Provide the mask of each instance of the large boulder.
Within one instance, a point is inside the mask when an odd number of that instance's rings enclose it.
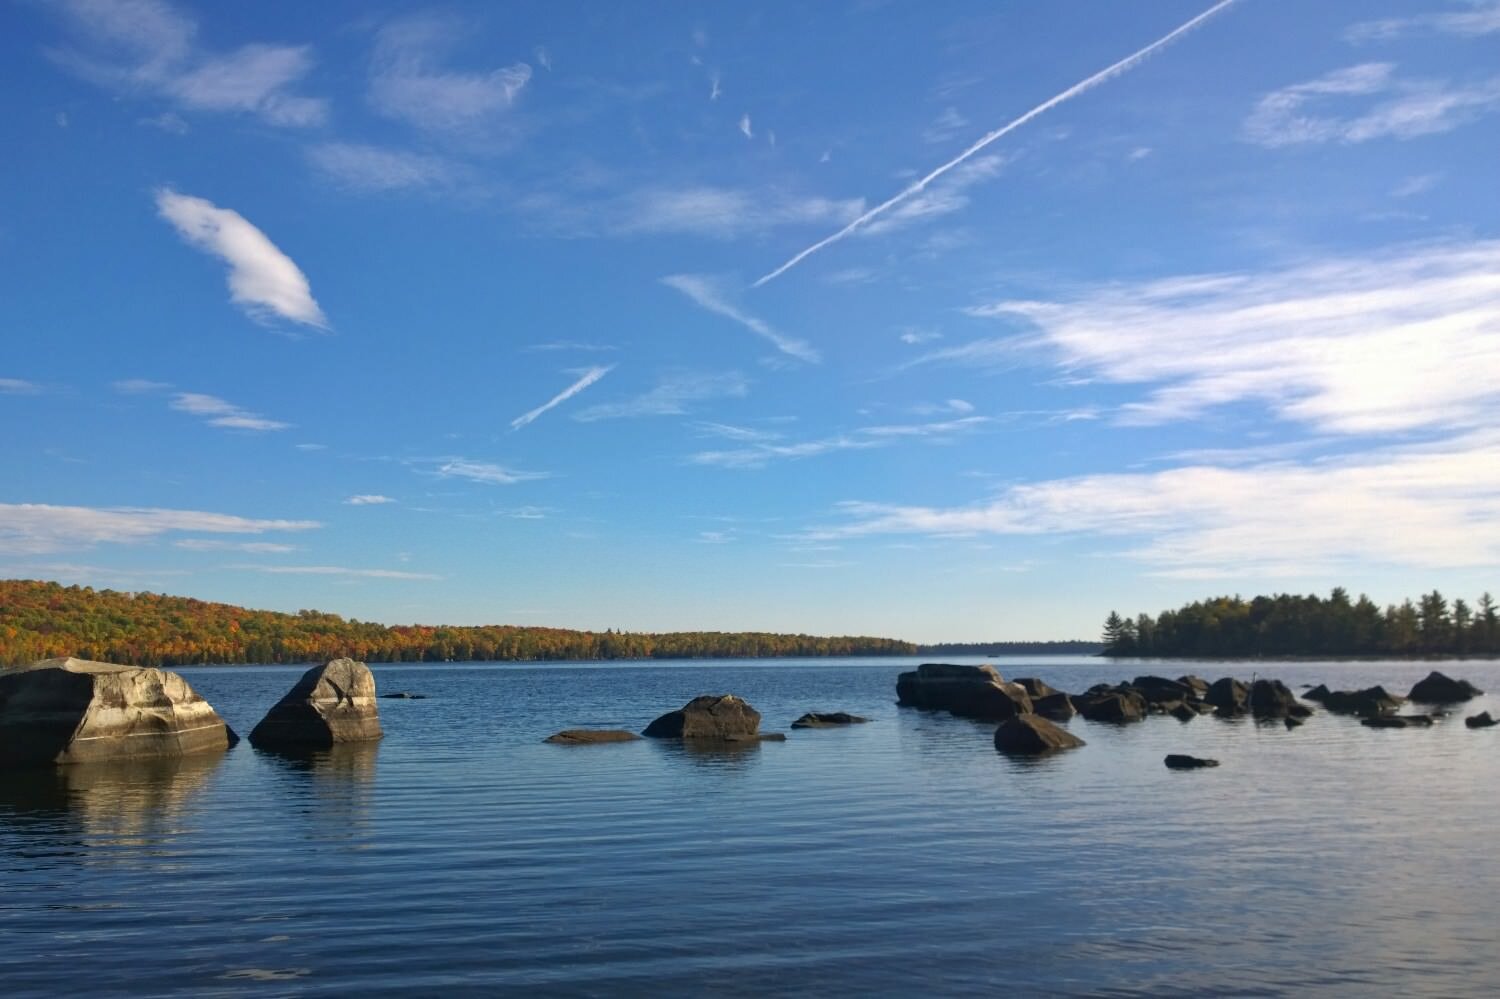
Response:
[[[994,736],[995,746],[1001,752],[1020,755],[1038,755],[1085,745],[1085,741],[1044,718],[1034,714],[1017,715],[1001,723]]]
[[[1060,692],[1039,678],[1031,677],[1015,678],[1012,682],[1023,688],[1034,702],[1044,697],[1055,695]]]
[[[1249,692],[1249,705],[1251,712],[1257,719],[1300,718],[1310,715],[1312,711],[1301,703],[1293,692],[1282,681],[1269,679],[1256,679]]]
[[[1081,716],[1090,721],[1114,723],[1126,723],[1144,720],[1147,712],[1147,703],[1142,695],[1127,687],[1100,690],[1095,688],[1074,699],[1074,705]]]
[[[1408,696],[1410,700],[1423,703],[1442,704],[1460,703],[1481,695],[1483,692],[1466,681],[1451,678],[1438,671],[1431,671],[1429,675],[1414,685]]]
[[[372,741],[382,738],[383,732],[379,721],[374,676],[366,665],[348,658],[342,658],[308,670],[251,732],[249,738],[253,746],[269,749],[310,749],[327,747],[342,743]]]
[[[657,738],[722,741],[726,742],[759,741],[762,737],[759,732],[761,715],[744,700],[734,695],[703,695],[693,699],[680,709],[662,715],[649,724],[642,734],[648,737]]]
[[[1365,717],[1373,717],[1391,713],[1399,709],[1405,699],[1390,693],[1382,686],[1377,685],[1355,691],[1321,691],[1321,702],[1326,710],[1339,714],[1347,714]]]
[[[1153,706],[1160,705],[1169,706],[1175,703],[1198,699],[1200,695],[1193,687],[1180,681],[1157,676],[1138,676],[1131,681],[1129,686],[1140,693],[1146,700],[1148,704]]]
[[[1185,685],[1193,689],[1197,696],[1201,699],[1207,692],[1209,688],[1209,683],[1205,680],[1195,675],[1188,674],[1177,678],[1177,682]]]
[[[897,682],[898,704],[905,706],[948,711],[959,716],[998,721],[1033,712],[1032,701],[1024,688],[1014,683],[1007,683],[992,665],[979,666],[929,663],[920,665],[917,670],[900,674]]]
[[[1054,721],[1067,721],[1077,714],[1072,698],[1065,693],[1060,692],[1044,696],[1033,701],[1034,712],[1041,717]]]
[[[128,758],[175,757],[226,749],[239,740],[217,713],[178,675],[169,671],[61,657],[0,671],[0,764],[66,764]]]
[[[1243,714],[1247,708],[1249,689],[1241,681],[1226,676],[1211,684],[1202,699],[1214,707],[1218,716],[1225,717],[1233,717]]]

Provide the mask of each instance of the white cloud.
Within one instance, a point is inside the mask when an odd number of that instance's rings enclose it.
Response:
[[[32,395],[41,394],[43,388],[36,383],[21,379],[11,378],[0,378],[0,394],[11,395]]]
[[[1295,572],[1323,572],[1358,563],[1426,570],[1500,566],[1500,435],[1485,431],[1426,446],[1397,448],[1303,464],[1276,462],[1235,468],[1188,466],[1153,473],[1088,475],[1011,487],[989,502],[964,507],[942,508],[853,502],[840,505],[849,523],[807,531],[810,541],[898,534],[941,536],[1072,534],[1127,540],[1127,554],[1165,575],[1237,580]]]
[[[612,370],[613,366],[595,366],[584,371],[578,379],[546,402],[511,421],[511,429],[519,429],[531,423],[541,415],[581,392],[601,379]]]
[[[178,392],[174,394],[168,405],[171,409],[206,418],[209,425],[229,429],[241,429],[255,431],[278,431],[292,428],[292,424],[265,418],[245,410],[216,396],[199,393]]]
[[[770,342],[781,352],[802,361],[815,364],[821,360],[818,352],[804,341],[781,334],[764,321],[749,315],[727,301],[713,279],[702,275],[680,274],[662,278],[662,283],[682,293],[704,309],[739,323]]]
[[[962,131],[969,127],[969,121],[953,107],[947,107],[922,134],[923,141],[932,144],[939,144],[949,141]]]
[[[837,223],[857,215],[865,205],[862,199],[837,200],[813,196],[797,196],[775,191],[738,189],[700,185],[683,188],[649,188],[629,194],[609,209],[615,217],[610,226],[615,234],[653,233],[698,235],[725,238],[765,232],[781,226]]]
[[[999,175],[1006,163],[1005,158],[997,154],[977,158],[957,168],[942,181],[903,201],[881,217],[867,224],[861,231],[864,235],[876,235],[892,231],[914,223],[958,212],[971,203],[965,191],[976,184]]]
[[[753,139],[753,132],[750,117],[748,113],[742,116],[739,122],[738,129],[747,139]]]
[[[714,437],[745,442],[771,441],[781,439],[783,435],[775,432],[742,427],[715,422],[701,422],[693,425],[701,436]]]
[[[196,21],[162,0],[67,0],[55,7],[67,17],[84,48],[53,50],[49,53],[60,64],[87,79],[110,89],[171,100],[181,110],[250,113],[273,125],[300,127],[320,124],[327,118],[327,101],[298,95],[292,90],[314,66],[309,46],[248,44],[227,53],[212,52],[198,45]],[[169,131],[186,131],[186,122],[169,112],[145,121]]]
[[[1041,354],[1055,357],[1066,371],[1113,383],[1158,385],[1146,400],[1124,407],[1121,421],[1141,424],[1191,418],[1213,407],[1246,400],[1265,403],[1280,417],[1338,433],[1367,433],[1485,425],[1500,418],[1500,241],[1417,245],[1370,256],[1322,260],[1258,274],[1202,275],[1088,289],[1068,301],[1003,301],[971,310],[974,315],[1023,319],[1034,325],[1036,333],[982,340],[928,354],[921,361],[1008,366]]]
[[[862,427],[851,433],[842,433],[811,441],[785,442],[780,435],[752,431],[730,425],[710,423],[697,425],[703,432],[743,443],[742,447],[698,452],[688,457],[688,463],[738,469],[761,469],[774,462],[805,459],[848,450],[863,450],[888,446],[902,439],[925,438],[936,444],[994,423],[994,418],[986,416],[964,416],[951,420],[912,424],[877,425]]]
[[[1440,80],[1404,80],[1396,77],[1392,63],[1376,62],[1347,67],[1316,79],[1275,90],[1260,99],[1241,127],[1246,140],[1270,148],[1321,142],[1359,143],[1381,138],[1409,139],[1449,131],[1500,108],[1500,77],[1461,86]],[[1308,106],[1331,99],[1372,98],[1380,98],[1353,115],[1316,114]]]
[[[171,383],[161,382],[137,378],[113,381],[112,386],[117,392],[124,394],[147,394],[171,388]]]
[[[169,189],[159,189],[155,195],[159,214],[173,225],[186,243],[223,260],[230,267],[227,279],[232,301],[258,322],[270,322],[277,317],[324,330],[328,328],[326,317],[310,293],[310,286],[303,272],[256,227],[232,210],[219,208],[207,200],[179,194]]]
[[[354,143],[330,142],[312,146],[308,151],[308,158],[316,168],[336,183],[350,190],[367,193],[374,193],[405,189],[441,189],[453,187],[464,171],[449,161],[439,157],[407,151]]]
[[[1500,3],[1493,0],[1471,0],[1468,10],[1427,13],[1405,17],[1383,19],[1358,23],[1345,32],[1345,39],[1354,44],[1389,41],[1415,33],[1432,32],[1474,37],[1500,32]]]
[[[349,497],[343,502],[347,505],[361,506],[391,504],[397,502],[393,498],[378,494],[358,494]]]
[[[269,542],[236,542],[208,539],[183,539],[173,543],[173,547],[193,551],[229,551],[258,554],[275,554],[288,553],[299,550],[297,545]]]
[[[424,129],[466,131],[481,128],[509,111],[532,76],[531,66],[523,62],[483,72],[448,71],[441,64],[450,49],[465,36],[465,27],[458,22],[427,15],[420,15],[389,23],[378,32],[372,62],[370,101],[379,113]]]
[[[936,331],[914,328],[910,328],[900,334],[899,339],[904,343],[910,345],[918,345],[942,338],[942,334]]]
[[[718,398],[745,396],[748,392],[748,382],[737,372],[719,374],[677,373],[666,376],[648,392],[628,400],[591,406],[575,414],[573,418],[581,422],[592,422],[600,420],[686,414],[690,404]]]
[[[607,344],[600,344],[572,341],[553,341],[542,343],[531,344],[521,349],[531,352],[577,351],[584,352],[611,352],[619,350],[618,346]]]
[[[164,534],[178,532],[241,534],[308,530],[320,527],[319,522],[300,520],[260,520],[207,512],[150,508],[100,508],[38,504],[0,504],[0,552],[32,554],[91,547],[101,543],[132,543],[150,541]]]
[[[972,430],[995,422],[991,416],[966,416],[951,420],[914,424],[884,425],[861,428],[859,433],[877,437],[946,437]]]
[[[485,484],[508,485],[547,478],[551,473],[546,473],[515,470],[497,464],[470,460],[465,458],[440,459],[434,473],[443,478],[458,478]]]
[[[333,576],[353,578],[387,579],[394,580],[439,580],[444,578],[435,574],[383,569],[367,569],[320,565],[298,566],[277,566],[246,564],[224,566],[227,570],[252,571],[270,574]]]
[[[741,448],[704,451],[691,455],[688,460],[692,464],[741,469],[760,469],[775,461],[803,459],[840,451],[865,449],[883,446],[881,441],[845,435],[839,435],[818,440],[792,443],[757,442]]]

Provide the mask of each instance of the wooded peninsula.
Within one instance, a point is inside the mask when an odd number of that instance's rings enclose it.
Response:
[[[1363,594],[1355,601],[1342,586],[1326,597],[1281,594],[1245,600],[1239,597],[1221,597],[1195,602],[1153,617],[1144,613],[1131,620],[1112,611],[1104,623],[1105,656],[1244,658],[1316,656],[1412,657],[1437,655],[1500,656],[1500,611],[1490,593],[1484,593],[1473,606],[1461,598],[1450,602],[1437,589],[1419,598],[1381,608]]]
[[[787,657],[916,655],[917,645],[892,639],[857,636],[826,637],[765,633],[680,632],[659,634],[509,626],[386,626],[309,610],[287,614],[146,592],[130,593],[36,581],[0,580],[0,665],[15,665],[52,657],[69,656],[137,666],[171,666],[218,663],[300,663],[348,657],[367,662],[514,661]]]

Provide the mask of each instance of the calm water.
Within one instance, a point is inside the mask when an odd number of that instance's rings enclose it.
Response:
[[[1088,747],[1041,761],[1012,761],[993,752],[991,726],[894,707],[894,679],[915,660],[522,666],[493,664],[375,667],[381,691],[422,691],[430,700],[382,701],[384,742],[300,764],[240,746],[222,757],[126,770],[79,767],[0,781],[0,994],[350,995],[531,993],[568,995],[961,994],[1479,996],[1500,993],[1500,859],[1493,847],[1500,818],[1500,730],[1467,731],[1460,717],[1500,706],[1493,693],[1430,730],[1375,731],[1321,712],[1300,730],[1203,718],[1184,724],[1162,716],[1123,729],[1074,720]],[[642,727],[656,715],[711,691],[744,695],[777,731],[806,709],[849,710],[875,719],[848,730],[791,732],[788,742],[724,753],[651,742],[563,748],[539,741],[561,727]],[[294,680],[300,667],[187,668],[181,671],[243,736]],[[1220,677],[1232,668],[1213,663],[1127,664],[1060,658],[997,661],[1005,675],[1038,675],[1069,691],[1147,671]],[[1257,665],[1288,682],[1407,689],[1430,665],[1390,663]],[[1440,667],[1500,692],[1500,663],[1465,662]],[[1219,770],[1177,773],[1161,765],[1171,750],[1221,758]]]

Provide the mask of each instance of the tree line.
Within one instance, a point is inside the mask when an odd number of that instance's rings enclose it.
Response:
[[[1071,640],[1049,641],[1003,641],[968,643],[941,643],[920,645],[916,651],[921,655],[964,655],[987,656],[1020,655],[1092,655],[1100,652],[1103,647],[1099,641]]]
[[[1353,601],[1346,589],[1338,587],[1329,596],[1281,594],[1245,600],[1237,596],[1197,601],[1153,617],[1144,613],[1133,619],[1111,612],[1104,624],[1103,638],[1106,656],[1206,657],[1500,655],[1500,608],[1487,592],[1472,605],[1460,598],[1450,601],[1438,591],[1381,608],[1364,595]]]
[[[753,632],[600,632],[520,626],[386,626],[311,610],[287,614],[146,592],[133,593],[23,580],[0,580],[0,665],[16,665],[47,658],[68,656],[140,666],[173,666],[216,663],[294,663],[322,661],[345,656],[368,662],[501,661],[861,656],[913,655],[918,646],[898,640],[858,636],[829,637]]]

